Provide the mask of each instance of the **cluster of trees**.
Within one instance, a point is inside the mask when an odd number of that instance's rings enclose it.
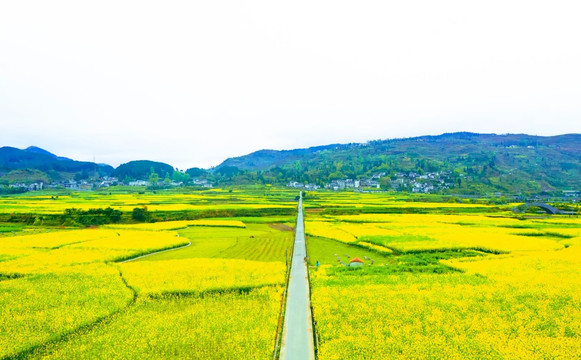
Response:
[[[137,207],[132,210],[132,214],[131,217],[134,221],[139,222],[147,222],[151,219],[151,215],[147,208],[148,207]]]
[[[124,183],[128,183],[135,180],[146,180],[150,182],[152,188],[156,189],[168,186],[173,182],[178,183],[182,183],[186,185],[190,184],[194,178],[203,177],[208,174],[206,170],[198,168],[191,168],[185,171],[178,170],[167,164],[158,162],[143,160],[138,161],[133,161],[121,165],[114,171],[112,175],[118,178]]]
[[[0,186],[0,194],[18,194],[26,192],[27,190],[26,188],[16,187],[10,187],[5,185],[1,185],[3,186]]]
[[[120,211],[109,207],[105,209],[99,208],[84,210],[75,208],[65,209],[64,213],[61,217],[61,224],[68,226],[74,225],[95,226],[106,224],[117,223],[121,222],[123,213]]]
[[[159,174],[166,174],[170,175],[174,172],[174,168],[168,164],[145,160],[139,160],[137,161],[132,161],[121,165],[114,170],[112,176],[116,177],[123,180],[143,180],[148,178],[152,172]]]

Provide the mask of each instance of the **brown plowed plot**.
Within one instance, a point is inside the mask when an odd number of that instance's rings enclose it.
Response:
[[[272,224],[268,224],[271,228],[282,231],[293,231],[294,229],[295,228],[286,224],[278,223],[270,223]]]

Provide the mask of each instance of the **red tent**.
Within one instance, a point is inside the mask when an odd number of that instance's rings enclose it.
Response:
[[[364,263],[363,260],[359,259],[361,258],[356,257],[350,260],[350,264],[353,263],[357,262],[360,263]]]

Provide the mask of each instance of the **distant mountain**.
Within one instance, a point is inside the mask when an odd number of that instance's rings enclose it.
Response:
[[[137,180],[148,179],[152,169],[163,179],[166,174],[172,175],[175,171],[172,166],[164,163],[145,160],[131,161],[121,165],[115,169],[109,165],[77,161],[64,157],[58,156],[44,149],[35,146],[31,146],[23,150],[12,147],[0,147],[0,185],[24,182],[24,183],[39,182],[55,182],[73,179],[81,180],[107,176],[115,176],[122,180],[128,179]]]
[[[110,175],[113,171],[113,167],[106,165],[76,161],[66,158],[57,156],[47,151],[37,147],[30,147],[24,150],[11,147],[2,147],[0,150],[0,180],[9,183],[19,181],[26,181],[27,174],[31,174],[29,180],[46,179],[53,181],[67,180],[73,177],[82,178],[96,177]]]
[[[495,192],[506,194],[561,194],[563,190],[581,190],[581,133],[546,137],[521,134],[507,134],[503,135],[462,132],[433,136],[371,141],[364,143],[336,144],[291,150],[260,150],[247,155],[228,159],[211,170],[192,168],[183,173],[174,171],[172,165],[147,160],[131,161],[114,169],[110,165],[76,161],[53,154],[43,149],[32,146],[24,150],[11,147],[0,147],[0,186],[17,182],[56,181],[74,179],[88,179],[103,176],[116,176],[122,181],[129,179],[148,179],[152,170],[162,179],[167,175],[177,182],[199,177],[218,185],[267,184],[283,185],[292,181],[322,185],[342,179],[360,180],[361,186],[419,192],[431,192],[459,194],[485,194]]]
[[[287,163],[303,159],[319,152],[332,149],[334,150],[347,149],[350,145],[331,144],[333,145],[319,146],[304,149],[286,150],[261,150],[239,157],[229,158],[216,167],[218,169],[222,167],[235,167],[246,170],[264,170],[274,166],[282,166]]]
[[[167,173],[171,177],[175,169],[170,165],[164,163],[145,160],[138,160],[136,161],[131,161],[120,166],[113,171],[113,176],[117,177],[122,180],[127,178],[132,179],[138,179],[140,180],[149,179],[152,169],[162,180]]]
[[[409,138],[371,141],[366,143],[322,146],[304,149],[276,151],[272,150],[262,150],[240,157],[228,159],[214,169],[223,181],[237,182],[242,181],[250,182],[283,183],[291,180],[321,184],[336,179],[350,179],[368,178],[376,174],[383,174],[382,186],[389,188],[399,175],[411,173],[421,175],[428,173],[445,172],[451,187],[450,192],[473,193],[498,192],[514,194],[552,192],[569,189],[581,190],[581,134],[571,134],[547,137],[518,134],[495,135],[464,132]],[[226,177],[219,172],[222,167],[228,169]]]
[[[29,147],[25,149],[25,151],[33,153],[42,154],[47,155],[57,160],[62,160],[67,161],[65,160],[72,161],[74,160],[64,157],[60,157],[48,151],[38,147],[32,146]]]

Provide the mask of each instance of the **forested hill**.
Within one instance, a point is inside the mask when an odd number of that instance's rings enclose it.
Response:
[[[118,177],[120,179],[148,179],[152,171],[160,176],[169,176],[173,174],[174,168],[170,165],[164,163],[145,160],[137,160],[122,164],[113,171],[113,176]]]
[[[11,147],[0,147],[0,186],[4,187],[16,184],[23,184],[40,183],[56,185],[63,185],[71,180],[80,181],[88,181],[99,184],[104,177],[114,177],[126,183],[136,180],[149,180],[153,171],[160,180],[164,180],[169,177],[177,181],[184,181],[184,173],[174,174],[174,168],[170,165],[163,163],[146,160],[131,161],[121,165],[115,169],[109,165],[77,161],[64,157],[58,156],[46,150],[33,146],[24,149],[19,149]],[[187,171],[198,176],[206,172],[201,169],[194,168]]]
[[[336,179],[350,179],[367,178],[379,173],[385,173],[381,184],[387,187],[388,183],[397,179],[398,174],[411,172],[419,174],[442,172],[446,174],[446,181],[454,185],[454,191],[473,193],[496,191],[511,193],[529,192],[534,193],[573,189],[581,189],[581,134],[571,134],[547,137],[517,134],[502,135],[467,133],[450,133],[437,136],[425,136],[412,138],[372,141],[362,144],[334,145],[287,151],[261,150],[242,157],[228,159],[215,168],[218,175],[237,181],[250,181],[256,176],[259,181],[278,183],[292,180],[320,184]]]
[[[21,182],[29,184],[33,182],[56,183],[69,180],[96,179],[106,176],[114,176],[124,183],[136,179],[149,180],[153,171],[160,179],[186,184],[199,183],[218,185],[271,184],[284,185],[292,181],[304,184],[309,183],[321,186],[334,182],[340,187],[346,185],[345,179],[357,180],[362,187],[419,192],[471,194],[486,194],[497,192],[508,195],[517,194],[561,194],[565,190],[581,191],[581,134],[572,134],[546,137],[517,134],[502,135],[466,133],[452,133],[435,136],[371,141],[366,143],[336,144],[291,150],[261,150],[244,156],[228,159],[218,166],[209,170],[193,168],[183,172],[175,171],[171,165],[149,161],[131,161],[114,169],[108,165],[76,161],[55,155],[43,149],[32,147],[22,150],[10,147],[0,147],[0,187]]]
[[[60,157],[37,147],[30,147],[23,150],[11,147],[0,147],[0,176],[2,181],[11,182],[24,181],[22,182],[41,181],[47,183],[51,181],[67,180],[75,175],[82,178],[87,178],[91,176],[105,176],[111,174],[114,170],[112,166],[101,164],[96,164],[92,162],[87,162],[75,161],[64,157]]]
[[[347,149],[351,145],[332,144],[334,145],[318,146],[304,149],[284,150],[260,150],[244,156],[231,158],[227,159],[216,168],[220,168],[226,166],[231,167],[235,167],[246,170],[264,170],[276,166],[283,166],[286,164],[302,160],[309,157],[313,154],[326,150]]]

